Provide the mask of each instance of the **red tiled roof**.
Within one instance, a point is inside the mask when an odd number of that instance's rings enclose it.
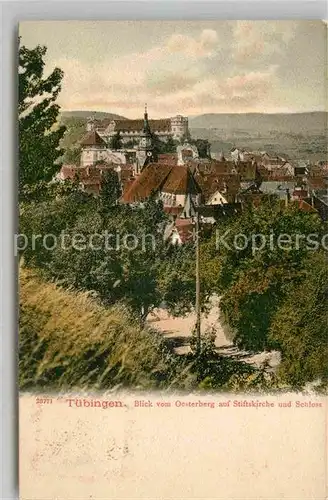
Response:
[[[305,198],[308,197],[308,192],[306,190],[300,189],[295,189],[292,194],[292,196],[301,198]]]
[[[176,219],[174,227],[177,231],[181,240],[182,243],[185,243],[189,241],[193,241],[194,237],[194,225],[191,219]]]
[[[155,163],[150,163],[145,167],[141,173],[133,182],[123,194],[121,201],[124,203],[131,203],[144,200],[148,198],[152,193],[158,191],[161,187],[169,174],[173,166],[165,165],[159,165]]]
[[[125,120],[113,120],[115,123],[115,129],[124,132],[130,132],[132,131],[141,132],[143,128],[144,124],[144,119],[127,119]],[[170,119],[160,119],[158,120],[149,120],[149,124],[150,128],[153,132],[169,132],[171,129],[171,123]]]
[[[94,130],[92,131],[91,131],[82,139],[80,143],[82,146],[86,146],[99,145],[105,146],[106,144],[105,142],[95,130]]]
[[[201,175],[202,174],[195,175],[196,180],[200,187],[206,203],[209,199],[215,192],[220,191],[220,192],[226,188],[227,188],[227,192],[231,195],[236,195],[239,190],[240,186],[240,180],[238,174],[219,175],[210,173],[212,174],[206,175],[207,174]]]
[[[78,170],[82,167],[78,167],[75,165],[63,165],[61,168],[60,173],[61,177],[65,180],[69,179],[73,180],[75,177],[77,170]]]
[[[291,202],[291,203],[297,204],[299,209],[306,212],[310,212],[313,213],[318,212],[315,208],[310,205],[310,204],[303,200],[296,200]]]
[[[201,192],[201,190],[187,166],[173,166],[170,171],[169,175],[165,180],[162,190],[163,192],[177,194],[184,194],[188,193],[193,194],[197,194]]]
[[[163,208],[164,212],[165,212],[170,215],[174,215],[179,216],[182,212],[183,211],[183,207],[181,206],[164,206]]]
[[[190,160],[192,161],[187,162],[187,166],[190,168],[191,172],[203,175],[215,174],[218,175],[228,175],[235,171],[235,163],[231,161],[227,161],[213,160],[208,161]]]
[[[307,183],[310,188],[313,189],[323,189],[327,188],[327,184],[326,179],[325,179],[322,177],[308,177],[307,179]]]
[[[175,194],[183,194],[187,193],[196,194],[202,192],[188,168],[184,166],[174,166],[165,164],[151,163],[144,168],[144,169],[141,173],[123,194],[121,201],[125,203],[132,203],[137,201],[141,201],[148,198],[153,193],[160,191]]]
[[[177,155],[173,153],[169,154],[170,153],[166,153],[162,154],[159,154],[158,157],[158,163],[163,163],[172,165],[176,165],[177,163]]]

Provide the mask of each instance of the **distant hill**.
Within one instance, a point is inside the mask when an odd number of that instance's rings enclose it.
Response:
[[[61,117],[65,119],[66,118],[73,118],[71,117],[77,118],[86,119],[92,116],[93,116],[97,119],[109,118],[112,119],[126,119],[126,118],[120,115],[112,113],[93,111],[82,111],[76,110],[78,111],[62,111],[61,113]]]
[[[226,132],[244,130],[250,133],[254,132],[263,134],[276,131],[281,133],[285,132],[295,134],[319,133],[323,134],[327,128],[328,113],[324,112],[309,112],[307,113],[275,114],[249,113],[237,113],[233,114],[217,113],[205,114],[189,118],[189,124],[191,129],[217,129]]]

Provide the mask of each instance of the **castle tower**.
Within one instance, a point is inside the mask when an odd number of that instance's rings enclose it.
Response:
[[[156,155],[154,149],[153,140],[151,131],[148,119],[147,104],[145,104],[144,118],[143,123],[143,129],[140,134],[140,138],[138,147],[136,155],[137,159],[137,173],[140,173],[144,166],[151,161],[156,161]]]
[[[171,118],[171,131],[173,139],[181,141],[182,138],[188,134],[188,118],[180,115]]]

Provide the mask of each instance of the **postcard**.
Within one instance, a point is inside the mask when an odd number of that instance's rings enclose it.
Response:
[[[20,496],[21,500],[159,500],[220,499],[224,500],[327,499],[328,282],[327,277],[328,162],[327,157],[327,24],[322,21],[98,21],[25,21],[20,23],[18,48],[19,208],[19,233],[15,235],[15,252],[19,266],[19,444]]]

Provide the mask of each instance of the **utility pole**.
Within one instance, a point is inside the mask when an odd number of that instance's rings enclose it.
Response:
[[[201,345],[201,321],[200,298],[200,259],[199,236],[199,214],[198,207],[196,207],[196,223],[195,227],[196,245],[196,256],[195,254],[196,262],[196,301],[195,305],[196,315],[196,351],[198,355],[200,353]]]

